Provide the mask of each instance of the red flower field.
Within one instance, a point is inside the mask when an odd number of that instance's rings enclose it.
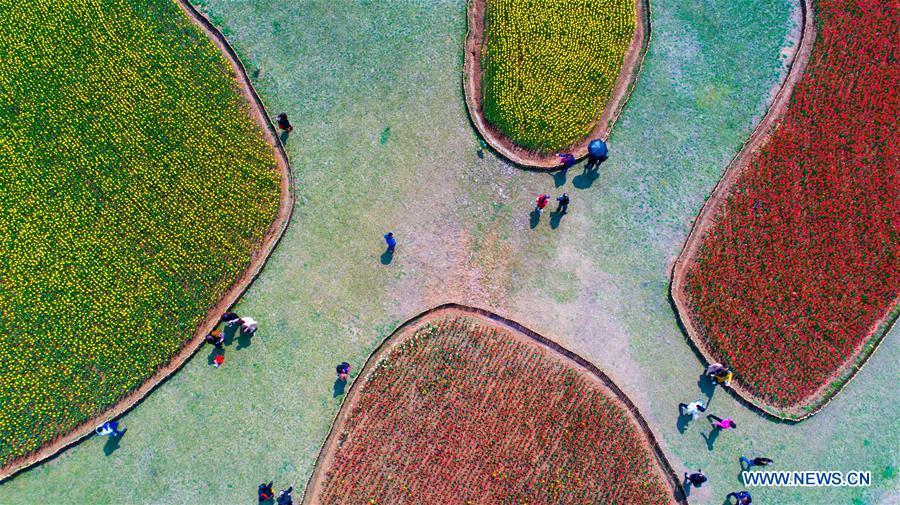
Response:
[[[492,503],[670,503],[673,495],[647,441],[633,417],[597,377],[537,343],[482,320],[460,316],[448,316],[423,325],[402,337],[380,360],[349,399],[347,419],[336,427],[335,442],[325,446],[319,480],[314,477],[312,503]]]
[[[795,88],[789,108],[781,122],[730,190],[686,275],[685,288],[694,321],[706,345],[717,359],[734,367],[739,385],[775,407],[786,408],[808,403],[871,336],[900,293],[900,246],[900,176],[897,147],[897,118],[900,113],[900,27],[897,3],[871,0],[843,1],[817,1],[819,35],[805,74]]]

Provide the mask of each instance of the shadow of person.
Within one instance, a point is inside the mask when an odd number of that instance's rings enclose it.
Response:
[[[121,439],[124,435],[119,436],[108,436],[103,448],[103,451],[106,456],[109,456],[115,451],[119,448]]]
[[[702,436],[705,440],[707,445],[708,451],[713,451],[715,442],[719,435],[721,430],[713,428],[710,434],[702,433]]]
[[[592,186],[599,176],[599,172],[596,165],[593,169],[588,169],[587,166],[583,172],[572,179],[573,186],[579,189],[586,189]]]
[[[693,418],[690,414],[683,414],[679,406],[678,416],[676,424],[677,430],[678,428],[679,433],[684,434],[689,424]]]
[[[236,335],[236,341],[238,345],[234,349],[239,350],[251,346],[252,342],[253,333],[245,333],[239,331]]]
[[[223,335],[223,345],[231,345],[234,341],[240,325],[235,325],[231,326],[227,325],[223,325],[222,329]]]
[[[538,225],[540,219],[541,213],[536,207],[530,214],[530,228],[533,229]]]
[[[389,250],[391,249],[386,249],[382,254],[380,258],[382,264],[384,265],[388,265],[392,262],[394,254],[394,251]]]
[[[333,397],[335,398],[344,394],[347,385],[347,381],[339,379],[336,379],[333,385]]]
[[[555,212],[551,214],[550,219],[550,225],[552,229],[557,229],[560,224],[562,217],[566,214],[559,212]]]
[[[684,492],[685,497],[689,497],[691,492],[691,489],[693,486],[689,480],[685,479],[685,480],[682,484],[683,494]]]
[[[553,180],[556,188],[558,188],[565,184],[567,178],[567,174],[568,168],[564,168],[552,173]]]
[[[212,348],[209,355],[208,356],[208,365],[211,366],[214,364],[215,357],[221,354],[224,354],[224,350],[216,348],[217,347],[212,347]]]
[[[709,408],[709,404],[711,401],[716,387],[713,381],[704,373],[702,373],[699,378],[697,383],[700,390],[708,399],[707,404],[707,408]]]
[[[282,144],[286,144],[286,143],[289,138],[289,132],[286,131],[282,131],[279,137]]]

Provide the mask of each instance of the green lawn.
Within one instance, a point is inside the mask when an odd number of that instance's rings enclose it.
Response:
[[[465,115],[460,81],[466,5],[461,1],[323,1],[286,9],[281,1],[207,1],[205,7],[226,30],[251,70],[258,67],[257,88],[273,113],[286,109],[297,126],[287,144],[297,176],[298,202],[291,227],[263,274],[238,307],[263,323],[249,348],[229,348],[223,369],[209,368],[206,349],[123,420],[130,432],[108,457],[104,440],[94,438],[0,486],[0,502],[117,503],[253,503],[256,485],[264,479],[301,489],[341,399],[333,396],[333,366],[344,358],[357,365],[397,323],[440,301],[456,301],[489,307],[560,341],[609,372],[641,408],[677,469],[702,467],[711,477],[709,486],[691,495],[694,502],[721,504],[725,494],[740,487],[738,457],[742,451],[758,450],[776,460],[778,469],[870,470],[875,480],[872,488],[754,490],[758,503],[886,503],[897,496],[898,425],[887,420],[900,416],[900,392],[895,388],[900,334],[892,332],[866,368],[826,410],[800,425],[776,424],[760,417],[720,391],[714,394],[712,413],[733,415],[740,429],[722,435],[709,452],[699,420],[681,434],[676,428],[677,402],[696,399],[701,366],[679,330],[667,296],[669,269],[698,209],[762,111],[765,96],[776,81],[792,3],[776,0],[657,1],[653,5],[653,39],[640,80],[610,139],[611,156],[592,185],[576,166],[557,190],[552,175],[516,170],[488,153],[483,160],[476,155],[477,139]],[[527,217],[537,193],[567,190],[573,198],[569,216],[554,224],[546,213],[533,230]],[[392,228],[401,242],[391,265],[381,265],[382,234]]]

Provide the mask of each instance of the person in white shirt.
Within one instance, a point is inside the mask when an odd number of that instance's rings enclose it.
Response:
[[[691,415],[693,419],[697,419],[701,413],[706,411],[706,406],[703,401],[699,399],[689,404],[679,403],[680,414],[683,415],[687,414]]]
[[[257,321],[255,319],[248,317],[242,317],[239,321],[241,328],[241,333],[244,335],[251,335],[255,333],[257,329],[258,325]]]

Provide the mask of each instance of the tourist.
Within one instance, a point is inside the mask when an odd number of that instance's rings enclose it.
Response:
[[[348,380],[349,374],[351,367],[350,363],[344,362],[340,363],[342,364],[337,365],[336,370],[337,375],[339,380],[345,382]]]
[[[748,505],[752,504],[752,498],[749,492],[744,490],[742,491],[732,492],[726,495],[726,499],[730,501],[730,498],[733,497],[737,500],[736,505]]]
[[[393,255],[397,242],[393,233],[394,232],[389,232],[383,236],[387,246],[387,251]]]
[[[558,153],[557,155],[561,160],[561,168],[567,169],[571,167],[575,164],[576,160],[572,154],[568,153]]]
[[[293,505],[292,497],[291,492],[292,494],[292,486],[285,490],[281,490],[278,496],[276,501],[277,505]]]
[[[276,116],[276,120],[278,127],[283,131],[290,132],[294,129],[288,118],[286,113],[282,112]]]
[[[205,341],[218,349],[222,349],[224,344],[224,335],[221,330],[215,329],[205,337]]]
[[[258,322],[254,319],[249,317],[245,317],[238,320],[241,326],[241,334],[245,336],[252,336],[256,331],[258,327]]]
[[[274,497],[274,493],[272,487],[275,482],[270,482],[267,484],[263,483],[258,486],[258,498],[259,502],[264,502],[270,500]]]
[[[220,318],[220,322],[224,323],[229,327],[234,325],[240,319],[237,313],[231,312],[225,312]]]
[[[727,370],[725,366],[719,363],[714,363],[709,365],[706,369],[705,374],[711,378],[725,370]]]
[[[212,366],[216,368],[218,368],[224,363],[224,359],[225,359],[223,354],[218,354],[214,357],[213,361]]]
[[[731,382],[733,378],[733,373],[730,369],[726,368],[711,376],[714,383],[719,384],[725,387],[730,387]]]
[[[756,457],[752,459],[752,460],[742,455],[740,457],[741,462],[746,464],[748,469],[754,466],[767,466],[773,463],[773,460],[768,458],[762,457]]]
[[[692,485],[696,487],[701,487],[703,483],[708,482],[708,477],[702,473],[702,469],[698,469],[698,471],[694,473],[689,474],[686,472],[684,473],[685,479]]]
[[[95,429],[95,433],[99,436],[110,436],[115,438],[123,436],[126,432],[128,428],[124,428],[120,431],[118,430],[119,424],[117,421],[110,421],[103,424]]]
[[[702,400],[697,400],[689,404],[679,403],[679,409],[680,415],[688,414],[692,416],[693,419],[697,419],[701,413],[706,411],[706,407]]]
[[[735,429],[737,426],[735,422],[731,418],[727,418],[723,419],[714,415],[710,414],[706,417],[713,420],[712,425],[715,428],[722,430]]]
[[[547,194],[542,194],[537,197],[536,204],[536,208],[537,212],[541,213],[546,206],[548,205],[550,198]]]
[[[556,211],[559,214],[563,214],[567,213],[568,206],[570,201],[570,199],[567,193],[563,193],[563,194],[555,200],[558,202],[558,207]]]

